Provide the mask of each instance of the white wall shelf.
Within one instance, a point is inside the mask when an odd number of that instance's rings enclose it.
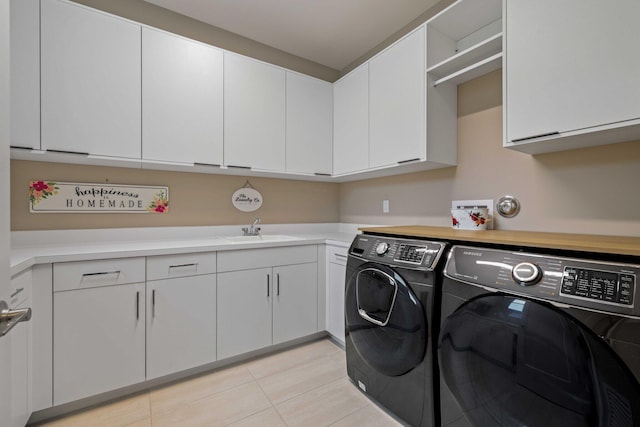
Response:
[[[502,59],[503,55],[501,52],[470,65],[444,77],[434,81],[432,85],[437,86],[446,82],[451,82],[457,85],[478,77],[501,68],[502,66]]]
[[[427,72],[435,85],[447,82],[459,84],[500,68],[502,64],[501,55],[503,43],[502,32],[502,5],[501,0],[459,0],[427,21]]]

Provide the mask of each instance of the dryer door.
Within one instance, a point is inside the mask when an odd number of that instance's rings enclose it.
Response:
[[[359,355],[372,369],[389,376],[398,376],[410,371],[423,360],[427,343],[427,325],[424,307],[404,279],[394,270],[383,265],[372,263],[367,263],[360,266],[351,277],[346,285],[345,305],[346,331]]]
[[[442,326],[439,344],[441,374],[446,386],[470,426],[640,426],[640,387],[628,368],[603,340],[563,311],[541,302],[509,295],[492,294],[477,297],[466,302],[446,318]],[[443,392],[443,404],[447,394]]]

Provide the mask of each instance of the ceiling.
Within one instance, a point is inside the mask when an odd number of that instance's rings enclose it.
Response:
[[[151,3],[267,45],[337,70],[341,70],[411,22],[441,0],[144,0]]]

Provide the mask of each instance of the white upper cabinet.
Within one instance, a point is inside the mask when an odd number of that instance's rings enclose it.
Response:
[[[41,105],[42,149],[77,152],[116,157],[141,158],[141,57],[140,26],[124,20],[71,3],[50,0],[41,2]]]
[[[223,161],[223,53],[219,49],[153,29],[142,28],[142,159],[174,162],[215,164],[220,166]]]
[[[640,139],[640,57],[638,53],[640,2],[633,0],[622,0],[614,3],[593,0],[539,1],[505,1],[505,54],[504,99],[505,146],[533,154],[636,139]]]
[[[384,166],[414,160],[424,160],[426,155],[426,131],[425,56],[425,27],[421,27],[372,59],[369,64],[369,83],[370,167]]]
[[[11,111],[11,136],[10,143],[12,147],[40,149],[40,57],[39,0],[10,0],[10,33],[10,45]]]
[[[366,63],[334,83],[334,129],[333,174],[338,175],[365,170],[369,167],[369,64]]]
[[[268,64],[230,53],[224,52],[224,127],[225,131],[224,154],[224,163],[229,166],[248,167],[272,171],[285,171],[285,74],[285,70]]]
[[[333,110],[333,91],[331,83],[292,72],[286,72],[286,172],[332,175]]]

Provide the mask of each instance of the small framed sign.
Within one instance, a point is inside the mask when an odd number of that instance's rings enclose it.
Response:
[[[35,213],[161,213],[168,213],[169,208],[168,199],[168,186],[136,186],[104,184],[55,182],[42,180],[35,180],[30,182],[29,189],[29,198],[30,212]]]
[[[247,181],[243,187],[235,191],[232,196],[232,204],[237,209],[244,212],[252,212],[258,210],[262,206],[263,200],[261,193],[257,190]]]

